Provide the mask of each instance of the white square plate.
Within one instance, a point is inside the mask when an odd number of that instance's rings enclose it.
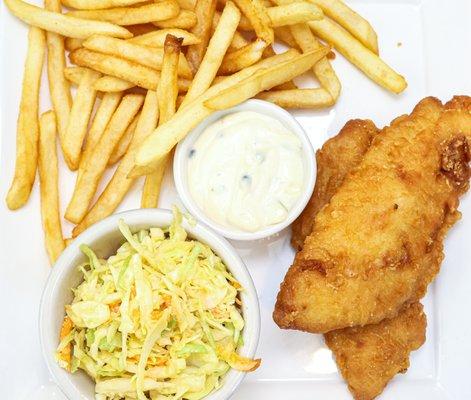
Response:
[[[298,111],[294,113],[309,135],[315,148],[319,148],[326,139],[336,134],[346,121],[352,118],[369,118],[381,127],[397,115],[407,112],[425,95],[434,95],[446,101],[454,94],[471,94],[471,24],[471,2],[466,0],[359,0],[348,2],[372,23],[379,35],[381,56],[408,79],[409,86],[405,93],[399,96],[389,94],[372,83],[339,55],[333,63],[343,85],[342,95],[335,107],[326,111]],[[50,380],[40,353],[37,324],[40,295],[49,271],[43,240],[39,210],[39,192],[37,182],[28,205],[17,212],[8,212],[4,200],[13,173],[17,111],[20,97],[22,73],[27,37],[27,28],[8,13],[3,3],[0,7],[1,129],[0,141],[1,157],[0,182],[0,374],[1,378],[0,399],[54,399],[64,398]],[[346,400],[351,398],[320,335],[280,330],[272,320],[271,315],[277,290],[294,254],[289,244],[290,231],[286,230],[275,238],[250,244],[234,243],[251,271],[261,300],[262,330],[258,354],[263,360],[262,366],[254,373],[248,375],[233,399],[327,399]],[[460,208],[464,216],[447,237],[442,272],[430,289],[425,301],[428,323],[426,344],[411,355],[411,366],[407,374],[396,377],[382,394],[381,399],[471,399],[471,381],[468,375],[471,356],[471,314],[469,310],[469,296],[471,248],[468,243],[471,232],[471,198],[469,194],[464,197]],[[74,185],[74,175],[61,167],[62,206],[66,205]],[[162,198],[163,207],[168,207],[178,201],[170,173],[166,176]],[[119,210],[135,208],[139,205],[139,182],[125,200]],[[44,75],[40,111],[49,109],[46,80]],[[66,234],[72,226],[65,224]]]

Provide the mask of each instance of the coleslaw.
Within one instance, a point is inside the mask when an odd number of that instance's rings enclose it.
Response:
[[[89,259],[78,267],[83,275],[83,282],[73,290],[74,300],[65,307],[66,314],[60,333],[60,342],[56,352],[56,359],[60,366],[73,373],[80,368],[94,379],[97,400],[137,399],[142,400],[186,399],[193,400],[201,399],[220,386],[222,377],[232,368],[250,372],[259,366],[260,361],[242,357],[237,352],[241,345],[244,320],[241,311],[239,293],[243,289],[218,256],[205,244],[188,238],[181,224],[182,215],[175,209],[173,223],[166,229],[154,228],[133,233],[123,221],[119,221],[119,229],[126,240],[109,259],[99,259],[88,246],[82,245],[81,250]]]

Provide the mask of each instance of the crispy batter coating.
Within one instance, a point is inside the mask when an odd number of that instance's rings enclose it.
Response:
[[[326,343],[333,352],[339,368],[353,395],[358,400],[369,400],[379,395],[390,380],[399,372],[404,373],[409,365],[410,352],[419,348],[425,341],[426,320],[422,305],[413,302],[392,319],[384,320],[377,324],[331,331],[325,334]],[[368,149],[377,130],[371,121],[353,120],[348,122],[336,136],[327,141],[317,153],[317,174],[316,187],[308,205],[294,225],[292,240],[293,246],[301,248],[305,238],[313,229],[314,217],[324,205],[328,203],[350,171],[358,165]]]
[[[304,210],[292,226],[292,236],[291,243],[296,250],[301,250],[305,239],[312,231],[314,221],[314,217],[324,205],[328,203],[343,181],[346,175],[358,165],[369,148],[372,140],[379,130],[371,120],[357,120],[348,121],[336,136],[325,142],[321,149],[317,151],[316,155],[317,167],[317,178],[313,194],[309,202]]]
[[[359,166],[347,177],[329,203],[317,215],[312,233],[307,237],[302,250],[298,254],[281,287],[274,313],[275,322],[281,327],[321,333],[336,329],[377,323],[386,318],[393,318],[405,306],[422,297],[430,280],[437,272],[443,256],[442,246],[443,238],[450,226],[459,218],[458,197],[466,188],[463,178],[468,170],[466,148],[471,135],[467,130],[471,128],[469,101],[462,98],[456,99],[444,108],[436,98],[426,98],[419,103],[409,117],[401,117],[375,137]],[[436,123],[443,113],[442,123]],[[447,170],[452,165],[452,172]]]
[[[347,382],[350,390],[356,400],[372,400],[381,393],[388,382],[398,373],[404,373],[409,366],[409,356],[410,352],[419,348],[425,341],[426,319],[421,303],[413,303],[400,312],[397,317],[374,324],[361,327],[356,327],[333,331],[325,334],[325,340],[327,345],[333,352],[340,371]]]

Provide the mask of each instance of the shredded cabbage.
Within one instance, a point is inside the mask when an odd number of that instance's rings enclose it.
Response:
[[[89,247],[82,245],[81,250],[89,260],[78,267],[83,275],[83,282],[73,290],[74,298],[71,304],[65,307],[66,313],[56,354],[59,365],[72,372],[82,369],[96,381],[96,399],[113,400],[129,398],[146,399],[180,399],[199,400],[220,386],[221,377],[231,368],[247,371],[257,368],[261,361],[244,358],[237,354],[241,341],[244,322],[239,305],[238,294],[243,288],[228,271],[220,258],[205,244],[188,238],[181,224],[182,215],[174,209],[174,221],[167,229],[153,228],[134,233],[121,220],[118,227],[126,240],[114,255],[105,260],[99,259]]]

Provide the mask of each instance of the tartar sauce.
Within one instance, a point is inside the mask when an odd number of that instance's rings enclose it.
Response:
[[[243,111],[227,115],[207,127],[201,134],[188,153],[188,182],[190,192],[197,204],[210,219],[224,226],[252,232],[283,221],[302,193],[305,176],[302,145],[297,135],[288,129],[279,121],[266,115],[251,111]]]

